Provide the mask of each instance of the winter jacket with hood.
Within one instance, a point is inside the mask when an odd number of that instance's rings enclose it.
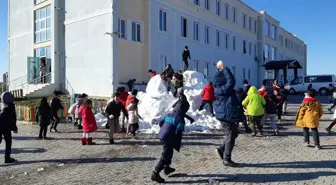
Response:
[[[64,109],[64,108],[61,103],[61,100],[58,98],[54,97],[51,101],[51,108],[53,115],[57,115],[57,113],[61,108],[61,110]]]
[[[180,150],[182,138],[182,134],[184,129],[185,123],[184,117],[190,106],[188,102],[186,101],[178,101],[178,102],[174,108],[173,112],[166,115],[166,116],[162,117],[160,121],[160,125],[161,129],[160,130],[159,137],[162,143],[166,143],[169,145],[173,146],[174,149],[178,151]]]
[[[183,50],[182,56],[182,60],[184,61],[188,61],[186,60],[191,59],[190,52],[189,50]]]
[[[93,113],[91,108],[85,105],[81,105],[80,108],[79,113],[81,114],[83,130],[84,133],[88,133],[93,132],[97,130],[97,124]]]
[[[84,104],[85,98],[78,98],[76,99],[75,112],[75,118],[82,118],[81,114],[80,113],[80,109],[83,104]]]
[[[162,76],[164,79],[172,79],[173,75],[174,75],[174,71],[171,66],[170,63],[167,68],[163,71]]]
[[[295,122],[297,127],[317,128],[319,127],[319,121],[322,115],[323,115],[323,111],[322,106],[319,101],[318,102],[315,98],[309,97],[305,97],[297,113]]]
[[[223,71],[219,71],[215,74],[213,82],[214,84],[215,91],[215,95],[216,99],[213,105],[214,107],[215,115],[217,120],[222,121],[233,123],[242,121],[243,115],[243,113],[241,107],[242,106],[237,97],[234,88],[236,82],[234,77],[230,70],[226,67]]]
[[[201,96],[202,96],[202,100],[207,101],[214,102],[216,100],[214,92],[214,87],[212,85],[208,84],[203,90]]]
[[[251,86],[245,99],[242,103],[243,107],[247,107],[247,111],[249,116],[260,116],[264,115],[264,107],[266,103],[264,98],[259,94],[257,88],[253,86]]]
[[[17,120],[15,106],[13,102],[14,102],[14,96],[9,92],[3,92],[1,96],[0,118],[0,133],[8,132],[13,131],[17,131],[18,129],[16,124]]]
[[[37,113],[38,122],[40,126],[45,125],[43,126],[48,125],[50,124],[50,120],[52,116],[51,109],[48,103],[46,102],[44,103],[39,105],[38,110],[37,108],[37,112],[36,115]]]
[[[277,112],[277,100],[274,94],[273,93],[270,97],[265,99],[266,102],[265,109],[266,114],[276,114]]]

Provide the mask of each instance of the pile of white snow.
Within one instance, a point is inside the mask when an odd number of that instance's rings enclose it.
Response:
[[[171,92],[168,93],[165,83],[158,74],[150,80],[148,84],[145,92],[139,92],[137,97],[140,101],[139,106],[139,114],[145,119],[140,122],[140,131],[147,133],[158,133],[159,131],[158,120],[164,115],[168,113],[172,110],[172,106],[177,100],[177,98],[174,98]],[[187,121],[185,129],[189,131],[197,131],[208,132],[213,129],[222,129],[221,125],[215,118],[208,114],[205,110],[199,112],[198,110],[201,104],[201,93],[203,89],[208,83],[208,82],[201,73],[193,71],[187,71],[183,73],[184,79],[184,92],[190,105],[188,115],[195,119],[195,123],[191,124]]]
[[[137,96],[139,100],[139,108],[138,106],[139,113],[144,120],[140,120],[140,131],[144,133],[149,133],[151,134],[158,133],[160,129],[158,124],[161,117],[167,114],[172,110],[172,106],[178,99],[173,96],[171,92],[168,93],[166,83],[162,80],[160,75],[155,75],[157,76],[151,78],[147,85],[146,92],[139,92]],[[221,129],[222,127],[220,123],[205,110],[200,111],[198,110],[201,104],[201,93],[203,89],[208,83],[208,82],[201,73],[194,71],[187,71],[183,73],[184,81],[184,92],[190,105],[189,110],[187,114],[196,120],[192,125],[186,118],[186,123],[185,130],[190,131],[205,132],[209,132],[215,129]],[[97,113],[95,117],[97,124],[101,126],[105,126],[107,122],[107,118],[103,114]]]

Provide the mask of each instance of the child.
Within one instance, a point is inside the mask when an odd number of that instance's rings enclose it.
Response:
[[[237,97],[240,103],[242,104],[243,100],[245,99],[247,94],[245,94],[243,88],[238,88],[236,91]],[[242,123],[243,123],[245,130],[245,132],[249,133],[253,132],[252,131],[249,127],[247,123],[247,118],[244,114],[243,116]],[[241,105],[241,112],[244,112],[244,109]]]
[[[247,108],[249,119],[252,124],[252,131],[253,131],[252,135],[253,137],[257,135],[256,127],[257,127],[259,131],[261,136],[263,135],[262,128],[261,124],[260,123],[262,118],[264,114],[264,107],[266,103],[264,98],[259,94],[257,88],[253,86],[251,86],[245,99],[242,103],[243,106]]]
[[[51,101],[51,108],[53,119],[53,120],[52,124],[50,128],[50,131],[51,133],[53,128],[55,132],[58,132],[57,128],[58,122],[59,124],[60,119],[57,114],[60,109],[64,109],[64,108],[61,103],[60,96],[61,93],[59,91],[55,91],[53,95],[54,96],[52,100]]]
[[[151,180],[160,183],[164,183],[165,181],[160,175],[160,173],[163,169],[166,176],[172,173],[176,170],[170,167],[174,149],[179,152],[181,146],[182,134],[185,124],[184,117],[190,106],[187,101],[178,101],[178,102],[174,109],[172,113],[167,114],[167,115],[161,118],[160,125],[161,129],[159,135],[161,142],[163,145],[163,151],[161,157],[156,166],[151,176]]]
[[[319,121],[321,117],[323,114],[323,110],[321,105],[320,102],[315,99],[316,91],[313,89],[308,89],[306,95],[307,96],[303,101],[297,113],[295,122],[297,127],[302,127],[303,129],[304,137],[304,141],[306,144],[306,146],[310,146],[309,135],[309,128],[312,130],[315,147],[317,150],[321,148],[320,146],[319,133],[318,134]]]
[[[277,102],[276,96],[274,94],[264,100],[266,101],[265,109],[265,114],[262,120],[262,123],[264,123],[268,120],[266,119],[270,119],[271,123],[271,126],[273,130],[274,134],[274,135],[278,136],[279,134],[279,133],[276,122],[277,109],[277,105],[276,100]],[[277,91],[277,89],[273,90],[276,91]]]
[[[200,105],[199,111],[201,111],[206,104],[208,104],[210,108],[210,112],[213,117],[214,117],[213,104],[214,101],[216,100],[214,91],[214,87],[212,82],[209,82],[207,86],[206,85],[201,94],[202,102],[201,107]]]
[[[83,128],[83,136],[81,139],[81,144],[84,145],[88,144],[89,145],[93,145],[96,143],[92,142],[92,138],[90,135],[90,133],[96,131],[97,129],[97,124],[94,115],[92,111],[92,101],[90,100],[85,100],[84,104],[81,106],[79,112],[81,116]]]
[[[288,96],[289,92],[288,93],[288,89],[287,91],[282,83],[279,87],[280,87],[279,92],[280,94],[283,98],[283,109],[282,107],[283,113],[285,113],[287,112]]]
[[[80,113],[80,108],[84,103],[89,98],[87,94],[83,93],[84,94],[79,95],[77,99],[76,99],[75,116],[75,124],[78,128],[78,130],[81,130],[82,128],[82,117]]]
[[[40,104],[37,110],[37,115],[38,121],[40,128],[39,135],[39,139],[44,139],[46,140],[47,138],[47,136],[46,138],[48,126],[50,123],[50,119],[52,115],[51,114],[51,109],[47,101],[47,98],[45,97],[44,96],[41,100]]]
[[[11,153],[12,141],[12,136],[11,131],[15,132],[13,133],[18,133],[18,129],[16,123],[17,119],[16,118],[16,114],[14,102],[14,96],[9,92],[3,92],[1,96],[1,101],[0,122],[0,144],[3,136],[6,143],[5,156],[5,163],[13,163],[17,161],[15,159],[10,157]]]
[[[120,102],[119,97],[120,99],[120,93],[118,92],[116,92],[112,94],[113,100],[107,104],[105,111],[105,113],[108,119],[109,129],[110,129],[109,134],[109,142],[110,144],[114,144],[113,134],[119,132],[120,128],[119,122],[120,112],[123,111],[123,112],[127,119],[128,119],[128,115],[127,110],[126,110],[124,105]]]
[[[129,94],[130,93],[126,92],[126,88],[123,86],[119,87],[117,90],[120,94],[120,98],[119,98],[121,103],[126,107],[126,102],[129,95]],[[126,133],[125,122],[126,118],[124,114],[123,113],[122,111],[121,114],[121,123],[122,127],[120,131],[120,133]]]
[[[273,98],[274,97],[273,101],[274,100],[276,104],[277,115],[278,121],[279,123],[281,120],[282,113],[284,100],[282,99],[284,99],[282,95],[279,93],[279,89],[274,89],[273,94],[274,94]]]
[[[138,105],[139,101],[136,97],[132,102],[133,103],[129,104],[127,108],[129,117],[128,124],[129,124],[130,132],[133,136],[134,137],[139,127],[139,119],[143,120],[142,119],[142,118],[138,113]]]
[[[336,111],[335,109],[333,117],[333,121],[331,123],[325,130],[330,134],[331,133],[331,129],[334,128],[332,127],[336,125]]]

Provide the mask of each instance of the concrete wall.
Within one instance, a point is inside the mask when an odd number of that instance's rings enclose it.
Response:
[[[151,29],[150,68],[162,73],[163,67],[162,61],[160,61],[160,55],[166,55],[170,64],[177,70],[182,68],[181,55],[185,45],[189,46],[192,60],[189,61],[190,68],[195,68],[194,64],[194,60],[199,61],[198,68],[199,72],[204,73],[207,63],[209,67],[209,79],[212,79],[216,69],[215,63],[219,60],[223,60],[225,65],[231,68],[235,66],[237,86],[242,86],[243,76],[243,68],[245,68],[245,77],[253,84],[257,84],[257,64],[255,60],[253,45],[257,43],[257,34],[248,30],[248,18],[251,17],[256,20],[259,14],[238,1],[233,0],[225,1],[221,1],[221,16],[216,15],[216,5],[214,0],[210,2],[211,7],[209,11],[204,9],[204,1],[202,1],[200,6],[194,5],[192,0],[187,1],[173,0],[160,1],[156,0],[151,0],[151,20],[150,29]],[[161,32],[159,29],[159,10],[162,9],[167,12],[167,20],[168,32]],[[181,17],[187,18],[187,38],[181,37]],[[193,40],[194,21],[199,22],[199,41]],[[205,43],[205,26],[210,26],[210,44]],[[230,4],[229,13],[229,20],[224,19],[225,3]],[[234,6],[237,10],[237,23],[232,23],[232,9]],[[220,43],[220,47],[216,47],[216,30],[221,31]],[[247,27],[243,29],[242,15],[244,12],[247,16]],[[229,49],[225,49],[225,33],[229,33]],[[246,40],[246,44],[247,54],[243,54],[243,40]],[[249,55],[248,50],[249,42],[252,42],[252,55]],[[236,36],[236,50],[233,52],[233,36]],[[250,70],[250,78],[248,78],[248,70]]]
[[[8,66],[9,76],[9,82],[15,80],[12,84],[19,83],[16,79],[27,75],[27,57],[34,55],[33,45],[34,41],[34,32],[33,34],[34,27],[33,22],[34,18],[33,5],[34,7],[33,1],[9,0],[8,3],[8,23],[8,42],[9,62]]]
[[[112,9],[110,0],[91,1],[83,0],[77,0],[75,1],[66,1],[66,12],[67,10],[65,25],[66,57],[66,76],[73,89],[78,93],[86,93],[90,95],[101,96],[110,96],[112,92],[111,80],[112,74],[112,59],[111,36],[104,34],[112,31]]]
[[[149,58],[149,4],[149,0],[123,0],[119,2],[119,17],[122,19],[127,21],[127,40],[123,39],[119,39],[119,82],[126,82],[131,79],[136,78],[137,82],[148,81]],[[132,41],[132,21],[140,23],[142,27],[142,43]]]

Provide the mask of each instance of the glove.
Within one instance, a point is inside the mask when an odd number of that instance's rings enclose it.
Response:
[[[112,119],[115,117],[112,115],[110,115],[109,118]]]

